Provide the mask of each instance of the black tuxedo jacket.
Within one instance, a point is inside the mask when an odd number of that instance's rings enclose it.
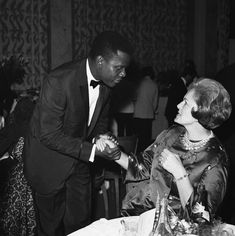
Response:
[[[75,164],[80,161],[81,169],[81,176],[88,165],[92,147],[91,140],[95,135],[106,132],[108,127],[108,121],[110,88],[104,86],[100,86],[100,93],[90,126],[88,128],[89,103],[87,77],[86,74],[86,59],[81,62],[73,63],[69,63],[58,68],[53,71],[47,76],[43,82],[39,100],[36,106],[31,120],[30,131],[25,140],[24,155],[24,170],[26,178],[35,190],[40,193],[45,194],[53,192],[62,188],[66,179],[72,172]]]

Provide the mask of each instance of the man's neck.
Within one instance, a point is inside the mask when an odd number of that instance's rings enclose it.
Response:
[[[96,75],[97,73],[96,74],[96,69],[95,62],[89,58],[87,59],[88,61],[88,66],[91,74],[93,78],[93,79],[98,80]]]

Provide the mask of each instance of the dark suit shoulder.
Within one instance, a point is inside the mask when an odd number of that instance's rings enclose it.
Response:
[[[81,64],[86,62],[86,59],[85,58],[81,60],[69,61],[64,63],[58,66],[49,72],[52,73],[56,73],[57,71],[73,69]]]
[[[49,73],[45,78],[45,80],[52,82],[50,83],[63,84],[70,84],[76,81],[76,83],[83,85],[86,85],[87,81],[86,72],[86,61],[85,59],[81,61],[71,62],[66,63],[56,68]]]

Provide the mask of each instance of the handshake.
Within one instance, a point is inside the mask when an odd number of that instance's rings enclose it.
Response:
[[[121,151],[116,137],[110,133],[106,133],[108,134],[103,134],[96,137],[94,141],[94,142],[96,145],[96,149],[95,154],[101,157],[112,161],[119,160],[121,156]]]

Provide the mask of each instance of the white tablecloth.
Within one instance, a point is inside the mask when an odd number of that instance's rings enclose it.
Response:
[[[152,228],[154,218],[155,210],[155,209],[143,213],[141,216],[125,217],[123,217],[110,220],[105,219],[103,218],[94,222],[86,227],[83,228],[75,232],[68,235],[69,236],[148,236]],[[221,224],[221,235],[231,236],[235,236],[235,225],[225,224]],[[223,231],[227,231],[231,234],[225,234],[227,233],[222,234]],[[124,220],[126,227],[123,225],[122,220]],[[138,231],[138,235],[136,231],[136,229]],[[126,230],[123,229],[126,228]]]
[[[123,229],[122,226],[121,221],[123,218],[119,218],[110,220],[102,219],[101,219],[92,223],[92,224],[73,233],[68,235],[71,236],[120,236],[124,235]],[[124,220],[130,222],[132,217],[129,218],[131,219],[126,219],[124,218]],[[134,223],[136,223],[137,225],[138,220],[134,219]],[[133,236],[137,234],[130,234],[128,235]]]
[[[152,228],[154,218],[155,210],[156,209],[153,209],[142,214],[142,216],[138,216],[124,217],[108,220],[103,218],[99,220],[94,222],[86,227],[83,228],[71,234],[68,235],[70,236],[125,236],[123,235],[130,236],[136,236],[137,234],[136,230],[138,230],[138,235],[148,235]],[[126,227],[126,232],[124,229],[124,224],[120,223],[124,220]],[[145,227],[141,226],[145,225]]]

